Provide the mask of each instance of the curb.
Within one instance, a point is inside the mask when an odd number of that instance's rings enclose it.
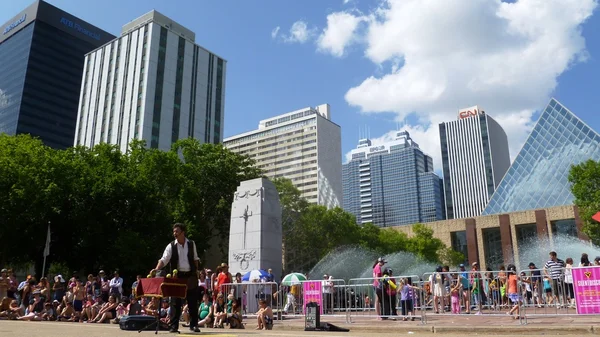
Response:
[[[484,333],[493,334],[500,332],[504,334],[519,335],[532,335],[549,334],[556,335],[567,334],[590,335],[600,335],[600,325],[574,325],[552,326],[512,325],[480,326],[420,325],[388,325],[384,326],[380,325],[350,324],[344,323],[334,324],[342,328],[350,329],[350,331],[381,332],[385,331],[389,332],[391,328],[395,333],[407,333],[411,332],[418,333],[426,333],[445,334],[449,333],[469,335],[480,334]],[[304,331],[304,325],[279,325],[277,324],[273,326],[273,330],[288,331]]]

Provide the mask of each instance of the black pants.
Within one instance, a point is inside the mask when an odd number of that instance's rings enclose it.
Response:
[[[199,315],[198,310],[198,279],[195,273],[189,277],[187,284],[188,288],[187,289],[186,297],[190,318],[190,328],[197,327]],[[180,318],[181,319],[183,299],[179,298],[171,297],[170,302],[170,307],[169,328],[178,330]]]

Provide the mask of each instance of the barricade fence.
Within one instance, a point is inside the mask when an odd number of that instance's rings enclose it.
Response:
[[[259,301],[264,300],[272,309],[274,313],[281,311],[281,302],[279,298],[279,285],[274,282],[250,282],[246,283],[227,283],[222,285],[220,289],[216,290],[213,290],[213,298],[217,296],[218,293],[222,293],[225,298],[225,303],[234,300],[240,305],[240,310],[243,315],[256,317],[256,314],[259,309]]]
[[[353,317],[378,317],[381,319],[395,319],[400,318],[404,320],[409,320],[420,319],[419,309],[423,300],[419,276],[415,275],[409,275],[395,276],[391,275],[377,278],[362,278],[350,279],[348,283],[348,291],[353,297],[352,306],[346,307],[350,322]]]

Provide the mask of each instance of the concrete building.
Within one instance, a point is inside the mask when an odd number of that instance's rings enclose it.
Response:
[[[48,146],[59,149],[63,149],[72,146],[76,125],[76,120],[85,54],[111,40],[114,36],[86,22],[43,1],[36,1],[0,27],[0,132],[10,135],[27,134],[38,137]]]
[[[587,243],[589,239],[582,231],[583,223],[576,206],[566,205],[541,209],[518,212],[432,222],[423,224],[432,229],[435,237],[441,240],[445,245],[463,253],[469,263],[479,262],[482,271],[489,267],[496,271],[501,264],[513,263],[518,267],[526,270],[528,262],[534,262],[539,267],[543,267],[543,263],[548,259],[548,253],[555,249],[561,258],[572,257],[575,261],[584,252],[590,253],[591,258],[595,250]],[[394,229],[413,236],[413,226],[399,226]],[[560,245],[559,237],[568,237],[572,238],[571,244]],[[533,253],[528,249],[529,254],[524,255],[526,248],[533,244]],[[571,256],[566,256],[571,249]],[[576,244],[581,239],[581,245]]]
[[[331,121],[330,107],[327,103],[314,108],[309,107],[284,114],[260,121],[258,129],[224,139],[224,145],[233,152],[246,155],[255,160],[258,167],[270,178],[284,177],[290,179],[294,185],[302,192],[302,196],[310,202],[331,207],[342,206],[341,157],[341,132],[339,126]]]
[[[154,10],[123,26],[121,36],[86,55],[84,73],[80,94],[76,134],[73,144],[91,147],[99,143],[116,144],[125,152],[131,139],[144,139],[149,147],[168,151],[174,141],[184,138],[192,137],[207,143],[218,143],[222,142],[224,112],[226,61],[195,43],[195,33]]]
[[[443,190],[442,181],[434,172],[432,158],[424,153],[412,139],[407,131],[399,131],[396,135],[396,139],[384,144],[374,145],[367,139],[360,140],[357,148],[351,151],[351,160],[343,165],[343,191],[344,209],[355,215],[358,224],[372,223],[377,226],[382,227],[405,225],[422,222],[428,222],[446,219],[444,215]]]
[[[443,169],[446,210],[447,219],[472,217],[481,215],[491,197],[510,165],[510,160],[508,142],[506,134],[498,123],[477,106],[460,110],[456,121],[446,122],[439,125]]]

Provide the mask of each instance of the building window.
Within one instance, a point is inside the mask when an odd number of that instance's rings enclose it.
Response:
[[[552,233],[554,237],[560,236],[567,237],[578,237],[577,227],[574,219],[567,219],[561,220],[551,221],[551,227]]]
[[[451,246],[454,251],[459,252],[463,254],[465,258],[465,263],[468,259],[468,248],[466,235],[466,231],[456,231],[450,233],[451,237]]]
[[[486,266],[494,270],[498,270],[499,266],[503,264],[503,258],[501,238],[500,230],[499,226],[494,228],[488,228],[482,229],[483,242],[484,248],[484,254]]]

